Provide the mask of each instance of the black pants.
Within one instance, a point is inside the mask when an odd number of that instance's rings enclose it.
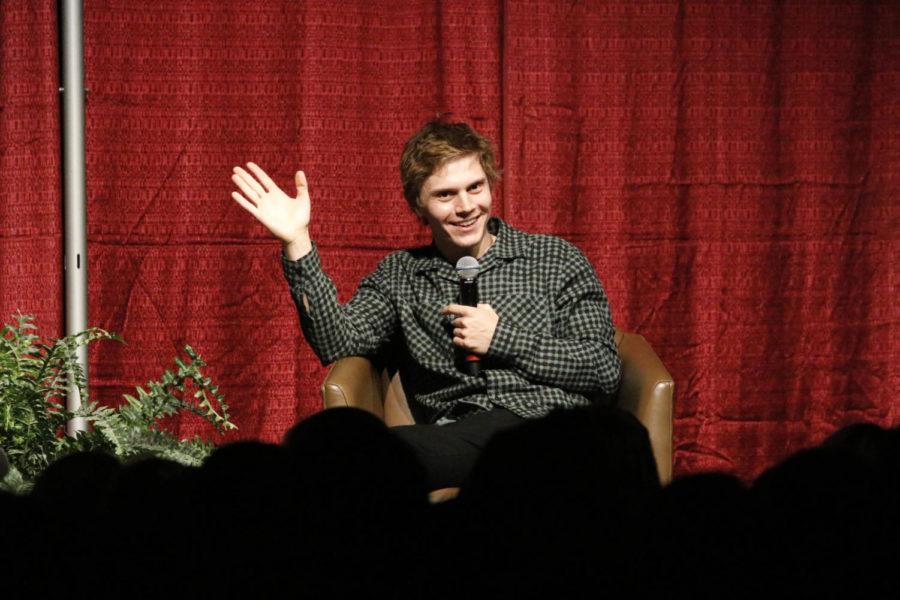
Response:
[[[424,425],[420,424],[394,427],[391,430],[412,447],[417,457],[425,467],[430,489],[438,489],[446,487],[458,487],[464,482],[475,463],[481,451],[494,433],[520,424],[524,419],[503,408],[494,408],[493,410],[471,413],[452,423],[444,425]]]

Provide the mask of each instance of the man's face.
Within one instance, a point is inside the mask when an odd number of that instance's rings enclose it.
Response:
[[[448,161],[425,181],[420,192],[418,207],[414,210],[431,228],[435,244],[443,256],[453,262],[465,254],[478,258],[490,247],[492,239],[487,229],[487,222],[490,216],[492,199],[489,183],[476,155],[472,154]]]

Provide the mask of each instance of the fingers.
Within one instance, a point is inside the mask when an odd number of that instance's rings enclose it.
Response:
[[[472,315],[476,309],[465,305],[455,304],[449,304],[441,310],[441,315],[454,315],[460,317]]]
[[[483,355],[487,352],[497,327],[498,317],[496,313],[488,303],[482,303],[475,307],[458,304],[449,304],[439,311],[443,315],[448,315],[453,317],[450,321],[452,328],[452,344],[474,354]]]
[[[466,351],[466,352],[482,356],[486,354],[486,347],[484,347],[475,341],[457,337],[452,338],[453,345],[454,345]]]
[[[258,212],[257,206],[245,198],[237,192],[232,192],[231,195],[234,200],[249,212],[255,216],[257,216]]]
[[[248,162],[247,165],[265,189],[266,191],[270,192],[279,189],[273,180],[259,166],[252,162]]]
[[[254,177],[246,171],[240,167],[235,167],[232,177],[232,181],[239,187],[244,194],[244,196],[253,200],[257,200],[261,196],[266,193],[264,189]]]

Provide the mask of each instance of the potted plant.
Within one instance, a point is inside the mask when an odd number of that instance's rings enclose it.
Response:
[[[123,459],[141,456],[158,456],[189,465],[199,465],[214,446],[198,436],[191,439],[178,439],[160,426],[160,421],[166,417],[185,412],[196,414],[210,423],[221,433],[237,428],[229,419],[228,406],[212,381],[200,371],[206,363],[189,345],[184,348],[187,360],[175,357],[176,370],[166,370],[161,378],[136,389],[136,395],[124,395],[124,402],[115,408],[89,401],[84,373],[76,358],[76,348],[98,340],[122,340],[119,336],[98,328],[93,328],[46,343],[38,337],[32,316],[16,315],[14,324],[4,325],[0,334],[0,478],[0,489],[17,492],[27,491],[43,470],[56,459],[71,452],[93,450],[106,451]],[[88,421],[89,428],[71,437],[64,434],[66,422],[75,416]],[[77,411],[67,411],[65,400],[71,382],[79,390],[82,403]]]

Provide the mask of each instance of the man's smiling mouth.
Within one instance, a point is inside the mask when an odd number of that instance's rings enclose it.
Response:
[[[467,220],[454,223],[455,226],[462,228],[466,228],[476,223],[479,217],[474,217]]]

